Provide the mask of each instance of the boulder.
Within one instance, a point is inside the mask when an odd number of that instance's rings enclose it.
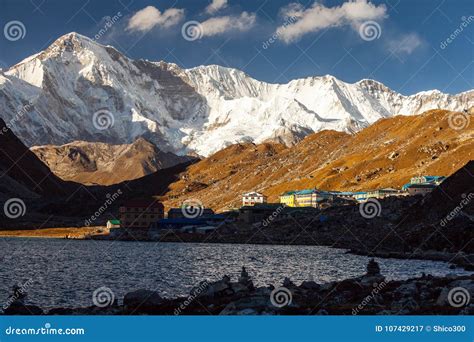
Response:
[[[208,287],[207,285],[206,291],[201,295],[204,297],[210,297],[210,298],[226,296],[231,295],[233,292],[231,285],[230,279],[228,276],[224,276],[222,279],[215,282],[209,283]]]
[[[146,290],[141,289],[141,290],[134,291],[126,294],[123,301],[124,306],[129,309],[132,308],[137,309],[141,307],[145,308],[154,307],[161,305],[165,301],[156,291]]]
[[[221,311],[219,315],[248,315],[250,311],[253,316],[254,315],[259,314],[269,314],[273,313],[277,308],[272,305],[271,304],[268,296],[252,295],[254,296],[245,297],[238,300],[230,303]]]
[[[321,286],[314,281],[303,281],[301,285],[300,286],[301,289],[306,290],[310,290],[317,291],[319,290]]]
[[[34,305],[27,305],[20,301],[14,301],[9,307],[4,310],[4,314],[7,315],[42,315],[44,314],[43,310],[39,307]]]

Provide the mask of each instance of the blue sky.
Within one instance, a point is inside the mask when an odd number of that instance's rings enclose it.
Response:
[[[180,0],[172,1],[122,0],[118,1],[106,0],[0,0],[0,23],[3,33],[0,37],[0,65],[5,68],[45,48],[61,35],[74,31],[93,38],[97,37],[99,43],[112,45],[130,57],[173,62],[186,68],[204,64],[217,64],[240,69],[257,79],[269,82],[285,83],[296,78],[329,74],[348,82],[355,82],[364,78],[373,78],[404,94],[411,94],[422,90],[437,89],[449,93],[457,93],[474,88],[474,0],[400,0],[378,1],[358,0],[351,3],[336,1],[230,0]],[[6,31],[13,20],[24,25],[24,32],[18,37],[8,40]],[[194,30],[182,32],[183,24],[195,20]]]

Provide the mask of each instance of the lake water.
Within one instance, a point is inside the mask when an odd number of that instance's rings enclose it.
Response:
[[[135,242],[0,238],[0,303],[6,303],[14,283],[27,283],[28,301],[44,308],[90,306],[94,289],[105,286],[111,289],[120,303],[127,292],[139,289],[158,290],[165,298],[188,294],[191,288],[203,280],[217,280],[226,274],[236,280],[244,264],[256,285],[280,284],[286,276],[299,285],[304,280],[312,278],[319,283],[359,276],[365,272],[368,257],[345,254],[345,250],[316,246],[280,246],[258,245],[202,244],[157,243]],[[447,263],[413,260],[377,259],[380,264],[382,273],[389,279],[403,279],[418,276],[423,272],[434,275],[442,275],[450,273],[467,274],[461,269],[450,270]]]

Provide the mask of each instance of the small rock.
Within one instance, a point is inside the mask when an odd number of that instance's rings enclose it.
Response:
[[[293,287],[297,287],[296,286],[288,277],[285,277],[283,283],[283,287],[289,288]]]

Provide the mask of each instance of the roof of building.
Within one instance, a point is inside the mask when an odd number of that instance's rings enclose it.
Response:
[[[295,194],[298,195],[318,194],[325,194],[330,195],[331,193],[331,192],[319,190],[320,189],[305,189],[303,190],[295,191]]]
[[[252,196],[258,196],[267,197],[263,194],[258,192],[247,192],[249,193],[245,193],[241,196],[247,196],[245,197]]]
[[[119,220],[109,220],[108,223],[110,223],[114,225],[120,225],[121,223],[121,221]]]
[[[426,175],[428,176],[416,176],[411,178],[424,178],[426,182],[430,182],[437,181],[441,179],[445,180],[444,179],[447,177],[443,176],[430,176]]]
[[[303,195],[315,193],[316,191],[312,189],[303,189],[305,190],[296,191],[296,194],[299,195]]]
[[[354,192],[346,192],[334,191],[329,192],[334,195],[345,196],[350,196],[354,195]]]

